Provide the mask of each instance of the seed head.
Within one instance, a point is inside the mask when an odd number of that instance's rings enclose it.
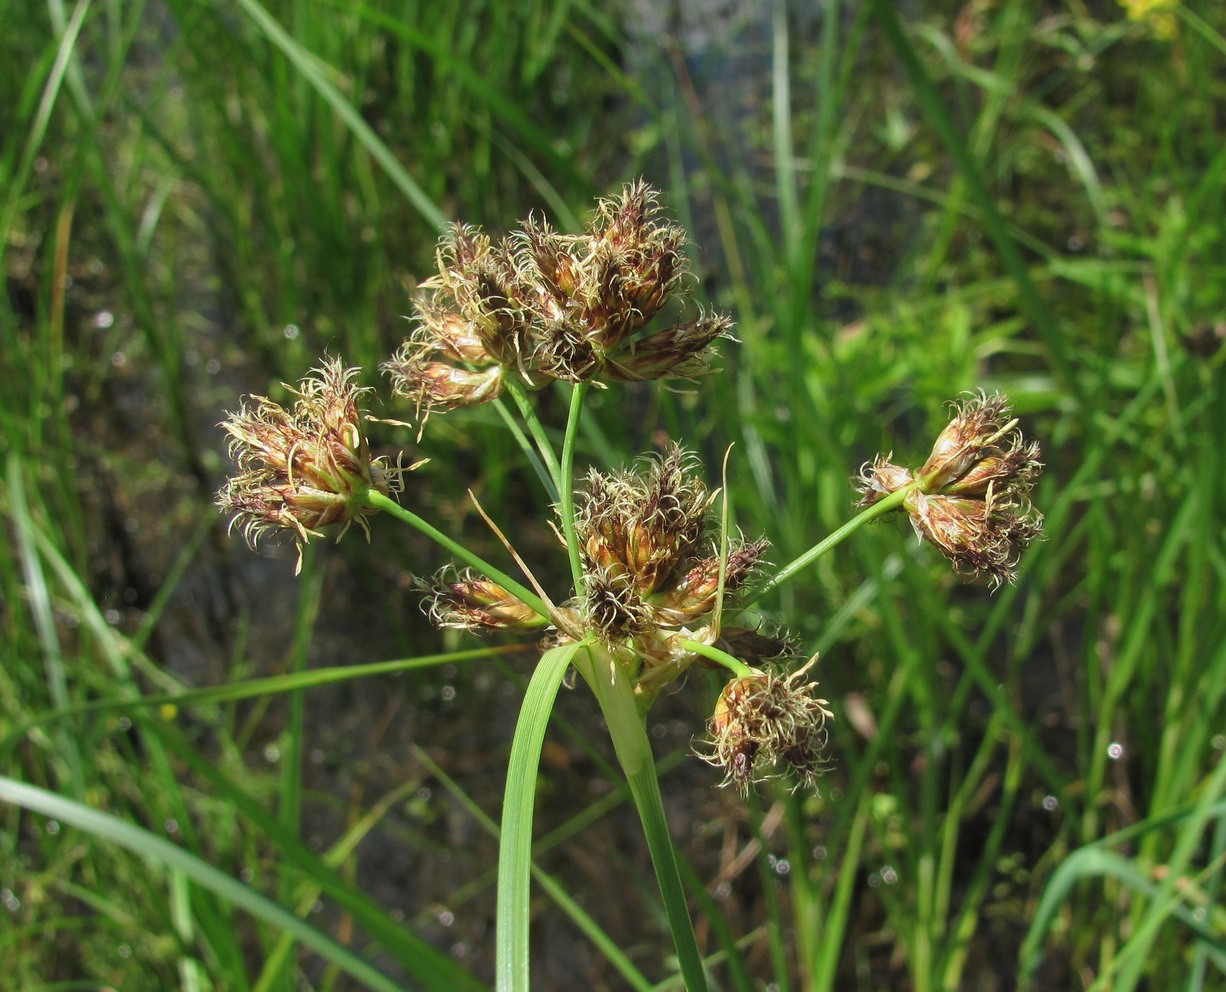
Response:
[[[475,631],[496,629],[522,632],[540,629],[549,622],[497,583],[467,569],[455,575],[450,568],[445,568],[428,581],[419,583],[419,587],[428,595],[423,607],[437,627],[464,629]]]
[[[639,181],[625,187],[619,197],[602,201],[587,234],[595,257],[601,261],[590,273],[590,299],[604,303],[604,312],[593,312],[594,318],[607,317],[600,335],[603,350],[613,351],[622,340],[650,322],[678,288],[687,270],[683,249],[687,240],[684,230],[659,219],[658,193],[645,182]]]
[[[575,505],[576,527],[587,562],[594,569],[629,575],[635,592],[642,597],[653,595],[695,549],[705,529],[707,512],[714,498],[697,475],[692,474],[693,458],[675,444],[657,461],[652,464],[646,476],[626,471],[606,475],[593,470],[588,477],[586,491],[579,493]]]
[[[606,645],[653,633],[652,612],[635,589],[633,575],[610,567],[590,567],[585,573],[581,612],[585,626],[597,632]]]
[[[393,391],[413,401],[419,417],[432,410],[445,411],[486,402],[500,395],[503,387],[502,366],[472,369],[431,358],[438,349],[429,343],[415,338],[406,341],[383,367],[391,379]]]
[[[720,591],[721,558],[716,554],[698,560],[650,600],[657,617],[679,626],[691,623],[713,611]],[[769,546],[769,542],[762,540],[747,542],[741,538],[729,547],[723,571],[723,593],[732,593],[744,586]]]
[[[533,315],[521,296],[518,275],[505,243],[494,245],[487,236],[474,227],[456,224],[441,242],[436,255],[438,274],[421,286],[429,294],[417,305],[425,339],[436,345],[442,356],[483,365],[513,365],[524,353]]]
[[[927,461],[917,472],[927,491],[942,491],[966,475],[971,469],[992,453],[1001,451],[1000,442],[1021,444],[1020,434],[1016,431],[1017,419],[1007,419],[1011,409],[1007,399],[998,392],[990,398],[982,393],[959,405],[954,405],[956,415],[940,434]]]
[[[289,531],[302,546],[328,524],[357,522],[370,537],[364,515],[374,512],[361,497],[371,489],[387,494],[400,485],[399,472],[378,459],[372,461],[357,400],[365,390],[352,383],[360,369],[344,367],[339,359],[326,359],[311,377],[305,378],[293,392],[298,398],[291,412],[266,397],[253,396],[221,425],[230,435],[230,453],[238,465],[239,474],[228,480],[216,500],[253,547],[269,531]]]
[[[636,382],[667,378],[692,380],[706,374],[710,369],[709,346],[719,338],[731,338],[732,320],[727,316],[711,314],[702,316],[692,321],[671,326],[629,344],[619,353],[615,353],[608,358],[605,368],[608,377],[615,380]]]
[[[644,471],[591,472],[575,501],[576,529],[584,572],[582,594],[571,603],[579,628],[593,631],[607,646],[628,645],[646,671],[637,676],[636,687],[644,694],[653,695],[698,659],[681,645],[689,639],[713,643],[721,636],[708,622],[720,596],[722,572],[724,593],[732,593],[744,586],[768,546],[766,541],[732,541],[723,564],[713,538],[707,537],[708,513],[715,498],[697,474],[694,457],[674,444]]]
[[[797,786],[810,787],[826,767],[825,750],[828,739],[825,723],[832,716],[826,700],[815,697],[816,683],[803,681],[806,665],[797,671],[785,676],[774,670],[754,670],[751,675],[733,679],[723,690],[709,724],[714,750],[703,758],[724,771],[723,785],[735,785],[744,795],[753,783],[768,777],[767,769],[781,767],[781,774],[791,773],[798,779]]]
[[[959,573],[987,575],[995,588],[1016,578],[1016,567],[1022,551],[1041,533],[1041,517],[1029,502],[1018,503],[1015,496],[1006,492],[998,497],[990,488],[983,498],[969,498],[937,494],[929,495],[915,490],[906,498],[905,505],[917,534],[934,545],[948,558]]]
[[[1023,439],[1005,396],[979,394],[955,406],[955,416],[940,434],[925,464],[913,473],[880,456],[860,475],[861,506],[869,506],[904,488],[910,489],[902,505],[919,535],[941,550],[960,573],[987,575],[995,587],[1014,580],[1021,551],[1042,533],[1042,516],[1030,502],[1030,494],[1042,469],[1038,443]]]
[[[543,220],[531,218],[497,244],[476,228],[457,224],[442,241],[437,252],[438,274],[423,284],[424,296],[418,301],[418,327],[385,368],[396,391],[409,397],[425,413],[486,402],[500,394],[507,375],[517,375],[532,389],[551,381],[692,379],[709,371],[711,347],[717,338],[729,336],[731,320],[710,314],[651,333],[647,327],[672,299],[681,297],[686,270],[684,230],[661,219],[655,190],[643,182],[628,185],[619,197],[601,202],[588,229],[581,235],[560,235]]]
[[[871,506],[886,496],[913,483],[914,479],[911,471],[890,462],[891,455],[878,455],[871,465],[867,463],[862,467],[858,482],[858,488],[862,498],[856,504],[861,507]]]

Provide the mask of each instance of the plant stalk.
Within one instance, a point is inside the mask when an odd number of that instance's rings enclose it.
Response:
[[[865,524],[900,506],[911,492],[922,487],[924,479],[915,481],[891,493],[856,515],[811,548],[782,568],[765,583],[754,591],[753,600],[758,600],[772,592],[784,583],[815,562]]]
[[[574,665],[593,689],[605,718],[618,760],[626,776],[643,827],[673,938],[686,992],[707,992],[707,981],[681,881],[674,847],[669,833],[658,779],[643,716],[639,710],[630,680],[607,652],[594,645],[576,653]]]
[[[548,608],[538,595],[475,554],[467,548],[391,498],[375,490],[367,490],[363,495],[364,500],[370,507],[383,511],[418,530],[469,565],[500,585],[543,617],[549,618]]]

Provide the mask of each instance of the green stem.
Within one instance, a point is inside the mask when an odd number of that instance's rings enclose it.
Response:
[[[541,455],[525,433],[523,428],[516,419],[506,403],[500,398],[492,404],[519,447],[531,465],[551,501],[557,500],[557,485],[555,471],[546,464]]]
[[[288,831],[297,835],[301,829],[304,750],[306,719],[306,690],[298,687],[289,693],[289,724],[283,738],[284,742],[281,777],[279,822]],[[306,547],[303,556],[304,561],[292,656],[292,676],[300,676],[307,671],[307,662],[323,586],[323,570],[318,568],[313,547]],[[291,983],[282,958],[280,963],[271,960],[271,970],[267,966],[260,982],[268,988],[291,988]],[[284,905],[292,902],[296,884],[296,872],[283,871],[279,886],[279,899]]]
[[[375,490],[367,490],[363,495],[367,505],[387,513],[408,524],[427,536],[472,567],[500,585],[543,617],[549,618],[548,608],[538,595],[487,562],[456,541],[389,497]]]
[[[530,432],[551,479],[549,495],[551,499],[557,499],[565,490],[562,484],[562,469],[541,421],[527,394],[526,386],[509,372],[504,377],[504,388],[506,393],[510,395],[518,408],[525,424]]]
[[[917,480],[888,495],[858,514],[800,556],[779,570],[771,579],[754,591],[753,599],[757,600],[772,592],[784,583],[815,562],[865,524],[899,507],[912,491],[921,488],[923,480]]]
[[[733,656],[713,646],[690,639],[683,640],[681,646],[686,650],[715,662],[728,669],[735,675],[739,677],[748,677],[753,674],[753,670]]]
[[[581,381],[573,387],[563,448],[559,489],[559,508],[576,595],[582,594],[584,577],[576,532],[574,505],[574,453],[583,400],[591,384]]]
[[[643,827],[676,949],[679,965],[687,992],[707,992],[706,977],[681,881],[675,852],[667,825],[658,778],[643,716],[638,709],[631,682],[606,651],[594,646],[576,653],[573,663],[594,691],[606,721],[619,763],[626,776]]]

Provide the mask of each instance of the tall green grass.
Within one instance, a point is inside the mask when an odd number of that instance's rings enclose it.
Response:
[[[1176,38],[1162,40],[1115,8],[933,5],[915,17],[885,3],[824,5],[820,18],[779,1],[740,30],[762,46],[754,75],[719,90],[705,69],[720,47],[688,53],[671,38],[627,34],[615,16],[585,4],[57,3],[0,9],[0,231],[7,291],[0,303],[0,416],[6,440],[0,686],[0,963],[17,988],[481,988],[494,974],[483,947],[457,951],[424,903],[404,912],[364,893],[364,841],[423,867],[446,863],[426,788],[449,791],[465,830],[488,831],[504,755],[442,752],[382,756],[408,773],[381,797],[353,786],[384,781],[376,759],[329,771],[331,790],[307,764],[327,732],[312,721],[322,694],[412,670],[405,708],[468,677],[476,694],[527,671],[522,661],[462,658],[426,636],[396,583],[431,566],[417,546],[379,530],[371,550],[348,541],[289,581],[290,562],[270,562],[288,612],[269,611],[208,504],[225,465],[216,422],[241,392],[277,393],[329,350],[371,370],[405,334],[411,285],[428,275],[439,225],[456,216],[499,230],[534,207],[572,228],[590,197],[646,172],[696,237],[695,264],[713,304],[736,310],[739,339],[717,391],[675,396],[639,391],[603,397],[582,454],[597,461],[648,445],[657,427],[712,452],[734,440],[729,486],[736,525],[771,537],[783,563],[849,516],[851,473],[879,450],[917,459],[959,390],[1002,388],[1045,449],[1047,538],[1026,557],[1021,583],[994,596],[959,584],[905,530],[882,523],[761,608],[823,652],[818,674],[835,706],[834,767],[817,796],[765,790],[744,809],[683,756],[706,714],[690,691],[669,702],[657,756],[700,939],[714,981],[727,988],[1216,988],[1226,969],[1221,879],[1226,847],[1226,524],[1222,355],[1197,353],[1226,317],[1226,158],[1219,124],[1226,25],[1216,3],[1181,5]],[[610,756],[587,740],[593,699],[575,692],[550,730],[570,756],[539,778],[551,835],[537,839],[539,918],[585,948],[583,961],[538,959],[540,988],[567,972],[650,988],[675,970],[645,852],[619,853],[626,791],[592,801],[559,788],[567,762],[615,783]],[[486,415],[431,424],[435,459],[409,497],[460,533],[479,534],[472,512],[431,497],[479,471],[483,506],[504,521],[539,510],[501,420]],[[369,639],[403,660],[372,672],[362,639],[335,636],[347,556],[388,601]],[[477,919],[493,913],[492,863],[429,897]],[[613,894],[584,880],[584,857],[617,859],[626,881]],[[200,644],[198,666],[183,663],[185,631]],[[622,66],[652,66],[648,86]]]

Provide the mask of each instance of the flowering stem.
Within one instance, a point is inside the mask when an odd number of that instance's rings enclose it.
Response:
[[[764,584],[754,591],[752,599],[757,600],[770,593],[823,556],[865,524],[900,506],[912,491],[921,487],[923,480],[917,480],[887,495],[852,518],[813,547],[782,568]]]
[[[631,682],[606,651],[595,644],[575,653],[573,664],[593,689],[606,721],[619,763],[626,777],[643,827],[673,938],[679,965],[687,992],[706,992],[708,986],[677,864],[676,855],[667,825],[659,782],[643,715],[637,706]]]
[[[588,382],[578,382],[573,387],[567,425],[564,439],[559,486],[559,507],[576,594],[582,594],[584,577],[576,532],[574,508],[574,452],[583,401],[589,387]]]
[[[548,609],[539,596],[509,576],[499,570],[450,537],[392,499],[376,490],[368,489],[361,495],[368,506],[383,511],[410,525],[495,582],[543,617],[549,618]]]
[[[527,427],[533,438],[550,477],[549,493],[550,499],[557,499],[564,490],[561,485],[562,470],[542,423],[528,397],[524,386],[512,373],[504,376],[505,390],[513,398]]]
[[[554,470],[548,466],[525,434],[523,429],[513,416],[506,403],[499,399],[492,404],[532,466],[551,500],[557,500],[557,482]],[[525,408],[521,405],[521,411]]]
[[[753,674],[753,670],[733,656],[713,646],[691,639],[686,639],[680,644],[684,649],[714,662],[726,668],[739,677],[748,677]]]

